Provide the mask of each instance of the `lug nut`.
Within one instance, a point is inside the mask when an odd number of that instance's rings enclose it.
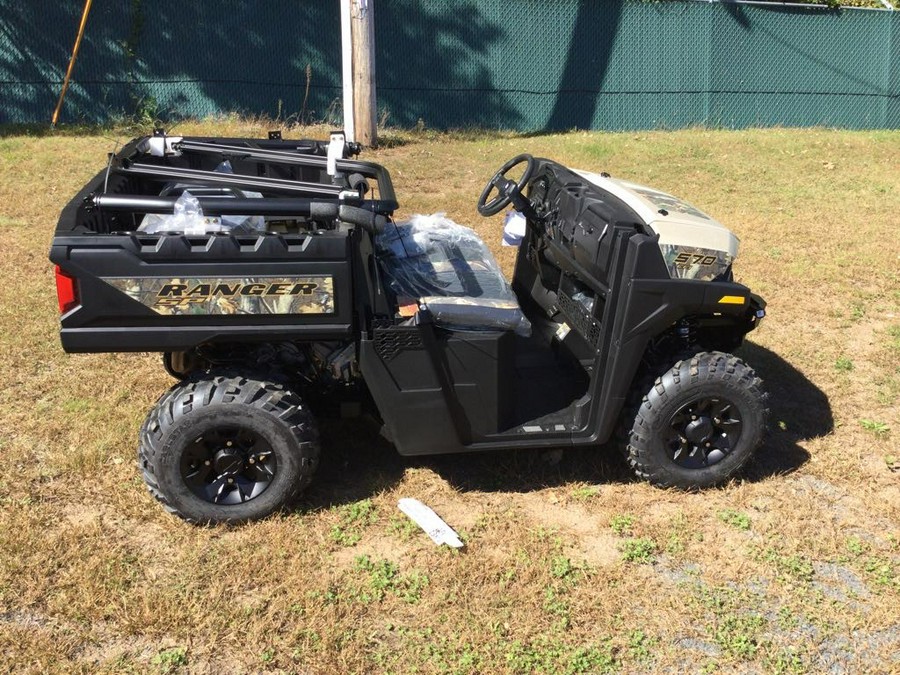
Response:
[[[231,441],[227,441],[226,444],[227,447],[231,447],[233,444],[233,442]]]
[[[231,484],[234,482],[234,479],[230,477],[227,480],[228,483]]]
[[[711,447],[711,443],[707,442],[704,446],[708,448]]]
[[[209,460],[205,460],[204,463],[204,465],[209,466],[211,465],[211,461]]]
[[[250,465],[255,464],[255,459],[251,457],[248,461]]]
[[[693,420],[697,420],[697,416],[696,415],[692,415],[691,418]]]

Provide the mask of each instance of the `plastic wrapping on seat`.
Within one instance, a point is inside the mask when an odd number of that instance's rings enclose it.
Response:
[[[509,330],[525,336],[530,335],[531,325],[520,309],[516,298],[489,249],[474,231],[457,224],[440,213],[429,216],[416,215],[408,222],[389,224],[375,240],[386,283],[399,299],[407,298],[416,300],[427,307],[437,324],[451,328]]]

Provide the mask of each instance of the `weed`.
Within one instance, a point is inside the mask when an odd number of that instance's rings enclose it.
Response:
[[[756,614],[729,614],[724,617],[715,628],[713,636],[715,640],[727,654],[734,658],[742,660],[749,660],[755,657],[759,644],[759,637],[761,630],[765,624],[764,618]]]
[[[362,535],[355,531],[351,531],[335,524],[330,531],[330,537],[332,541],[346,547],[352,546],[359,542]]]
[[[872,556],[865,561],[864,570],[870,577],[874,583],[880,586],[895,586],[900,587],[900,578],[894,568],[894,563],[886,557]]]
[[[617,535],[621,536],[630,535],[632,531],[632,527],[635,523],[635,519],[632,515],[626,514],[613,516],[610,520],[610,527]]]
[[[552,559],[550,572],[552,577],[559,579],[562,579],[573,575],[576,569],[569,558],[563,556],[559,556]]]
[[[571,493],[572,498],[581,501],[586,501],[601,494],[598,486],[583,486],[573,490]]]
[[[580,673],[605,673],[614,672],[617,668],[617,663],[610,646],[606,645],[602,647],[593,647],[577,648],[571,654],[566,668],[564,672],[572,675]]]
[[[634,660],[641,662],[645,662],[651,659],[651,648],[656,645],[658,641],[650,637],[642,630],[638,629],[631,631],[628,637],[628,652]]]
[[[757,559],[769,563],[774,566],[778,574],[782,579],[805,583],[812,580],[814,573],[814,568],[808,558],[799,554],[784,555],[772,546],[756,554]]]
[[[834,366],[837,371],[842,372],[849,372],[853,370],[854,366],[853,361],[846,357],[839,357],[835,362]]]
[[[858,537],[849,537],[847,540],[845,545],[847,550],[852,554],[856,556],[862,555],[866,550],[866,546]]]
[[[187,647],[178,646],[161,651],[151,658],[151,665],[157,666],[160,672],[166,674],[173,673],[186,666],[188,661],[187,656]]]
[[[787,607],[783,606],[778,609],[777,623],[778,627],[786,631],[796,628],[800,623],[799,618]]]
[[[498,583],[501,588],[504,588],[510,585],[513,580],[515,579],[517,574],[515,569],[510,568],[503,570],[498,573]]]
[[[683,553],[685,549],[685,544],[681,536],[677,533],[672,532],[668,537],[665,550],[669,555],[677,555]]]
[[[402,540],[410,540],[416,531],[420,529],[412,520],[405,516],[396,516],[391,519],[388,530]]]
[[[428,576],[417,571],[413,571],[405,575],[401,574],[398,566],[394,563],[385,559],[373,562],[367,554],[356,558],[353,566],[358,570],[368,574],[368,586],[360,590],[358,598],[365,603],[383,600],[387,594],[391,594],[410,604],[415,604],[419,602],[422,593],[429,583]]]
[[[331,540],[343,546],[352,546],[359,542],[362,536],[362,530],[369,525],[374,523],[377,519],[375,507],[371,500],[366,499],[340,507],[341,521],[332,527],[330,534]]]
[[[657,548],[655,542],[648,538],[632,538],[623,542],[620,549],[626,562],[645,563],[651,563]]]
[[[891,339],[889,342],[889,349],[896,352],[900,352],[900,324],[890,326],[887,330],[887,333]]]
[[[738,529],[746,531],[751,529],[751,519],[744,513],[730,509],[726,509],[718,512],[718,517],[721,521]]]
[[[260,655],[260,660],[265,664],[271,664],[275,659],[276,651],[272,648],[266,648]]]
[[[544,599],[543,608],[546,613],[559,617],[555,627],[561,630],[567,630],[570,625],[570,612],[569,603],[563,598],[558,590],[551,586],[544,588]]]
[[[890,427],[885,423],[878,421],[867,419],[860,419],[859,422],[862,428],[873,433],[877,436],[886,436],[890,431]]]
[[[532,642],[524,643],[518,640],[510,644],[505,654],[505,660],[509,671],[520,673],[551,673],[563,675],[575,675],[583,673],[613,673],[619,668],[610,642],[585,646],[575,646],[543,637]]]
[[[808,671],[802,658],[793,647],[789,647],[778,651],[772,656],[765,658],[767,669],[774,675],[799,675]]]

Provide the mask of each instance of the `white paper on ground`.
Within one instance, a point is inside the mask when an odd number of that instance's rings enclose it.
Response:
[[[416,499],[410,498],[403,498],[398,501],[398,508],[425,531],[436,545],[445,544],[455,548],[460,548],[465,546],[454,530],[429,507]]]

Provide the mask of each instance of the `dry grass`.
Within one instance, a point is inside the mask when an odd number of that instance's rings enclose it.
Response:
[[[9,131],[0,137],[0,237],[5,282],[0,288],[3,387],[0,391],[0,638],[7,668],[28,672],[572,672],[643,671],[900,672],[900,249],[896,237],[900,208],[900,133],[777,130],[584,133],[530,137],[499,134],[391,134],[384,148],[368,155],[391,168],[405,214],[442,210],[498,244],[500,219],[478,219],[473,204],[483,182],[502,161],[522,150],[654,185],[683,196],[731,225],[743,240],[736,276],[769,300],[769,317],[742,353],[765,377],[774,399],[770,437],[744,478],[725,488],[694,495],[658,490],[632,480],[614,452],[570,452],[555,466],[535,452],[403,461],[367,426],[325,430],[326,462],[315,485],[294,512],[241,528],[195,528],[168,517],[147,494],[133,465],[137,428],[155,398],[171,384],[156,355],[67,356],[59,349],[52,273],[46,257],[57,213],[69,197],[102,165],[114,132],[32,136]],[[468,545],[462,554],[436,548],[395,509],[401,496],[422,498],[461,531]],[[268,126],[231,120],[180,127],[179,132],[261,134]],[[495,247],[508,273],[512,251]]]

